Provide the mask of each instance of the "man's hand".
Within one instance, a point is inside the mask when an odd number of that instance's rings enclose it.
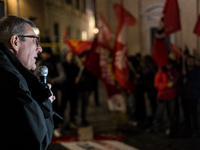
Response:
[[[53,102],[56,98],[53,94],[53,92],[51,90],[52,85],[51,84],[47,84],[50,90],[52,95],[49,97],[49,99],[51,102],[52,104]]]

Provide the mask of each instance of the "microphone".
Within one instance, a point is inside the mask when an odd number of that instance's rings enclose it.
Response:
[[[47,84],[47,81],[48,69],[46,66],[39,66],[38,69],[37,75],[38,75],[41,81],[45,84]]]
[[[48,69],[46,66],[40,66],[39,65],[37,74],[39,77],[40,81],[44,83],[46,85],[47,85],[47,81]],[[62,120],[63,120],[63,117],[62,117],[57,113],[53,111],[54,116],[55,115]]]

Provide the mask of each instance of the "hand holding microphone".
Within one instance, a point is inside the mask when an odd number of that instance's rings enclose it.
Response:
[[[42,82],[48,86],[50,91],[51,91],[52,96],[50,97],[49,98],[51,102],[52,103],[56,98],[53,94],[53,92],[51,90],[52,85],[51,84],[47,84],[47,82],[48,68],[45,66],[39,66],[38,69],[37,75],[38,75],[41,81]]]
[[[52,103],[56,98],[53,94],[53,92],[51,90],[52,85],[47,83],[48,68],[45,66],[40,66],[39,65],[37,74],[42,82],[48,86],[50,91],[51,91],[52,96],[49,97],[49,98],[51,102]],[[58,114],[55,112],[53,112],[54,114],[55,115],[62,120],[63,120],[63,117],[62,117]]]

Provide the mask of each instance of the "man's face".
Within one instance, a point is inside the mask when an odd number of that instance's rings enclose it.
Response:
[[[42,50],[42,49],[40,45],[37,46],[36,44],[36,40],[38,39],[34,38],[24,37],[25,39],[25,41],[20,41],[21,44],[18,52],[16,55],[21,62],[27,69],[32,70],[36,69],[36,58],[38,57],[38,53],[43,51]],[[26,36],[36,36],[36,35],[33,29],[29,24],[26,24],[24,25],[27,31]]]
[[[73,53],[72,52],[68,52],[66,55],[66,61],[68,62],[72,62],[73,58]]]

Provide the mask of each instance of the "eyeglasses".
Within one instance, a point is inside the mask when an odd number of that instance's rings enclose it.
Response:
[[[38,36],[26,35],[16,35],[19,37],[23,37],[32,38],[36,39],[33,41],[35,42],[37,47],[38,47],[39,43],[39,37]]]

